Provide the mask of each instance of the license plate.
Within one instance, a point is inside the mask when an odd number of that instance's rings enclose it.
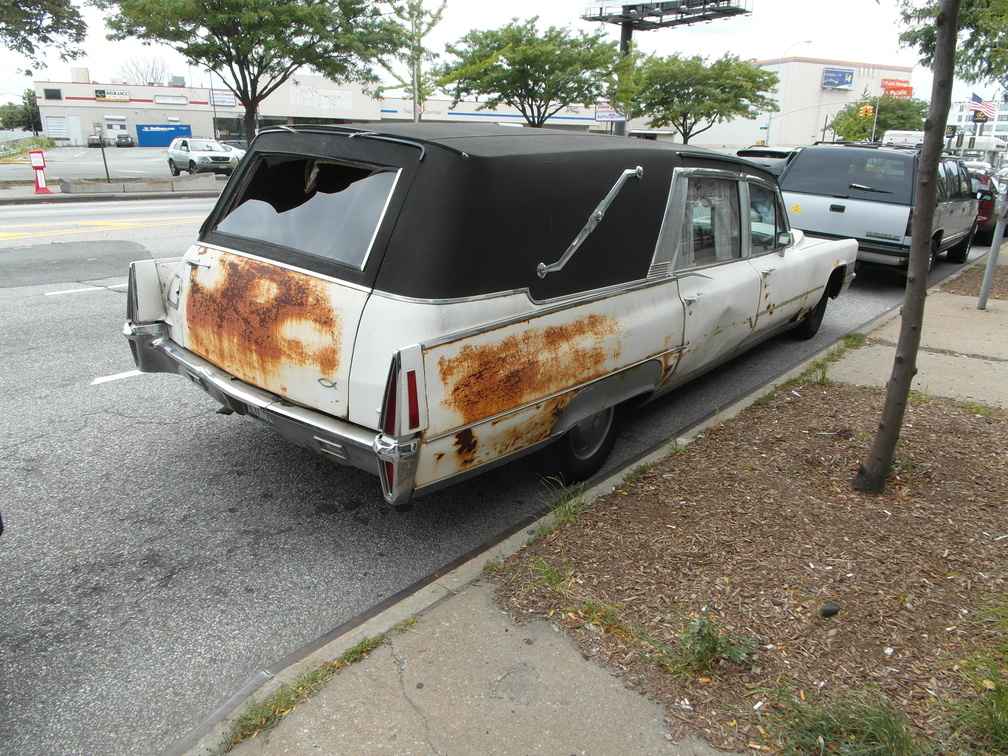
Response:
[[[273,426],[273,421],[269,414],[265,409],[248,404],[247,409],[249,415],[269,425]]]

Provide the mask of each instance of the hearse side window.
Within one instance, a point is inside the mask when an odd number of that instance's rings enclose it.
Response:
[[[296,158],[271,156],[262,159],[240,193],[231,209],[215,228],[219,233],[273,244],[363,269],[398,176],[397,170],[374,166],[364,166],[304,157]]]
[[[689,176],[686,194],[686,204],[679,249],[675,267],[682,269],[728,261],[740,258],[740,226],[737,182],[701,175]]]
[[[750,183],[749,188],[750,211],[749,217],[751,244],[751,254],[756,255],[774,250],[777,246],[777,236],[779,232],[786,230],[782,223],[784,216],[776,201],[776,194],[771,190],[758,184]]]

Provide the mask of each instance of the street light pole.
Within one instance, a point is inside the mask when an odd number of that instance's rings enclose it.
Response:
[[[779,79],[780,77],[780,70],[784,59],[791,50],[795,47],[802,44],[808,44],[812,42],[812,40],[804,40],[793,43],[784,50],[777,62],[777,71]],[[767,132],[765,143],[765,146],[771,146],[770,134],[772,122],[772,113],[768,113]]]

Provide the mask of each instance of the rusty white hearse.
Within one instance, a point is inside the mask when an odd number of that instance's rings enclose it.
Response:
[[[614,445],[621,410],[654,398],[777,333],[790,329],[807,338],[818,330],[828,299],[841,294],[853,278],[857,244],[850,240],[820,241],[790,230],[775,178],[757,165],[695,147],[583,133],[452,124],[371,125],[366,127],[294,125],[261,132],[202,226],[197,240],[180,259],[141,260],[130,265],[126,335],[140,371],[181,373],[232,412],[265,421],[292,442],[379,477],[386,501],[398,503],[536,450],[546,468],[572,482],[597,472]]]

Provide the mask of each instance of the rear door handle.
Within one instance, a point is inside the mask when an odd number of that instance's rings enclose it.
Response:
[[[691,296],[684,296],[683,299],[686,305],[691,305],[695,303],[698,299],[704,296],[704,292],[698,292]]]

